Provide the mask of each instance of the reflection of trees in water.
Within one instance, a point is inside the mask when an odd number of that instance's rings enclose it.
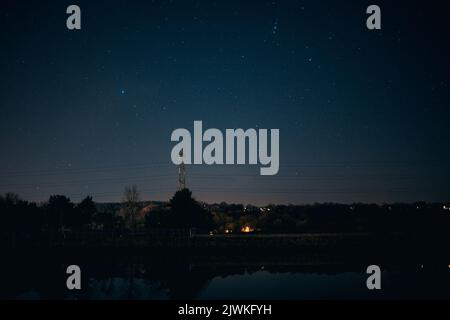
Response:
[[[91,291],[100,291],[100,295],[106,297],[115,296],[120,289],[122,291],[121,298],[126,299],[132,299],[152,298],[148,293],[152,291],[154,298],[186,299],[193,299],[206,287],[213,276],[207,272],[199,272],[193,269],[188,256],[176,257],[169,255],[140,254],[136,255],[115,255],[108,260],[92,261],[90,272],[90,277],[97,281],[91,283]]]
[[[180,299],[192,299],[197,297],[209,284],[212,278],[258,272],[264,265],[264,270],[270,272],[296,272],[295,260],[291,265],[282,266],[288,259],[283,259],[272,257],[254,257],[236,254],[226,254],[222,255],[203,254],[191,255],[177,251],[161,252],[144,252],[132,253],[125,251],[104,252],[93,250],[77,252],[63,250],[59,252],[46,251],[26,252],[12,254],[1,266],[2,287],[0,291],[1,296],[7,298],[14,298],[32,290],[36,291],[41,299],[61,299],[65,298],[94,299],[114,298],[123,299],[161,298]],[[82,291],[68,291],[66,287],[66,267],[71,264],[79,264],[82,271]]]
[[[178,261],[178,264],[165,265],[157,263],[149,264],[145,266],[145,278],[158,283],[161,290],[167,290],[171,299],[191,299],[196,298],[201,291],[206,287],[214,276],[214,275],[209,272],[203,272],[191,268],[189,262],[185,261]]]
[[[30,291],[35,291],[39,293],[39,297],[42,294],[49,298],[54,298],[63,296],[63,289],[67,290],[65,287],[65,280],[64,275],[60,269],[59,264],[48,263],[47,258],[39,259],[37,255],[29,252],[25,253],[13,252],[2,252],[2,262],[0,265],[0,298],[14,298]],[[59,277],[60,273],[63,277]],[[58,285],[59,281],[61,285]]]
[[[90,250],[75,252],[69,250],[16,252],[4,255],[0,267],[0,298],[26,297],[22,294],[33,291],[42,299],[62,299],[66,298],[95,299],[195,299],[206,288],[215,277],[224,278],[235,275],[252,274],[256,272],[304,274],[312,273],[330,275],[346,272],[364,272],[369,262],[358,256],[350,260],[337,257],[330,254],[323,255],[300,253],[289,255],[282,254],[249,255],[242,253],[191,253],[172,250],[161,252],[141,251],[133,252],[117,249],[112,251]],[[68,291],[66,287],[66,267],[71,264],[79,264],[82,270],[82,291]],[[404,271],[405,266],[413,267],[422,264],[423,260],[404,263],[401,270]],[[393,261],[378,260],[387,270]]]

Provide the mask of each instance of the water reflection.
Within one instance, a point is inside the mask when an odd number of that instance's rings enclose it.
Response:
[[[381,291],[367,291],[365,269],[370,264],[369,260],[359,256],[346,257],[329,254],[320,255],[312,253],[305,253],[286,256],[278,256],[231,254],[220,255],[183,253],[174,251],[166,252],[87,252],[27,252],[10,254],[0,268],[1,283],[0,296],[7,299],[375,299],[384,298],[391,299],[414,298],[450,298],[450,272],[446,263],[434,262],[423,265],[423,261],[381,261],[383,271]],[[82,270],[82,291],[68,291],[65,286],[66,277],[65,268],[71,264],[78,264]]]

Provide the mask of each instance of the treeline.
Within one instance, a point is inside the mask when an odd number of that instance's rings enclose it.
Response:
[[[217,205],[213,214],[214,223],[219,232],[240,232],[247,226],[256,232],[273,233],[388,233],[396,232],[409,233],[442,233],[447,234],[450,226],[450,210],[445,204],[419,202],[411,204],[387,204],[383,205],[358,203],[349,205],[331,203],[308,205],[271,205],[263,208],[247,207],[239,205]]]
[[[119,236],[128,233],[134,233],[157,228],[188,229],[194,228],[206,232],[213,228],[211,215],[192,196],[191,192],[187,189],[176,192],[165,208],[154,208],[150,211],[146,210],[146,202],[141,202],[138,190],[135,186],[125,188],[123,200],[120,206],[108,205],[96,205],[92,197],[88,196],[78,204],[73,203],[68,197],[61,195],[53,195],[44,203],[39,205],[22,199],[15,194],[10,193],[0,196],[0,244],[39,239],[57,239],[76,234],[99,232],[114,233]]]
[[[102,218],[102,214],[97,211],[96,206],[91,197],[87,197],[77,205],[71,202],[69,198],[61,195],[50,196],[49,200],[44,205],[39,205],[21,199],[15,194],[10,193],[0,197],[0,233],[4,236],[9,234],[11,237],[22,238],[33,238],[44,233],[51,234],[62,233],[66,231],[75,232],[85,230],[91,227],[92,223]]]
[[[11,242],[42,238],[63,237],[70,234],[88,232],[112,232],[119,235],[131,232],[138,232],[157,229],[194,228],[203,233],[238,233],[242,232],[269,233],[371,233],[375,234],[392,233],[403,233],[428,236],[439,234],[447,235],[450,224],[450,209],[444,204],[434,204],[421,202],[412,204],[388,204],[384,205],[368,204],[341,205],[335,203],[307,205],[271,205],[264,207],[245,206],[225,203],[213,205],[201,204],[192,197],[191,191],[185,189],[177,192],[168,203],[150,206],[140,200],[138,191],[134,186],[125,189],[123,202],[119,206],[107,205],[96,205],[91,197],[87,197],[78,204],[74,204],[68,197],[60,195],[51,196],[48,201],[40,205],[20,199],[17,195],[11,194],[0,196],[0,235],[2,241]]]

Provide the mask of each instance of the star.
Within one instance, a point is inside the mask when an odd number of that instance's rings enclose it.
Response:
[[[272,34],[275,35],[277,34],[278,30],[278,18],[276,18],[272,26]]]

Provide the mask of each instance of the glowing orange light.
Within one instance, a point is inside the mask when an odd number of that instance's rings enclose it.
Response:
[[[241,228],[241,232],[245,233],[249,233],[254,231],[254,229],[249,226],[245,226]]]

